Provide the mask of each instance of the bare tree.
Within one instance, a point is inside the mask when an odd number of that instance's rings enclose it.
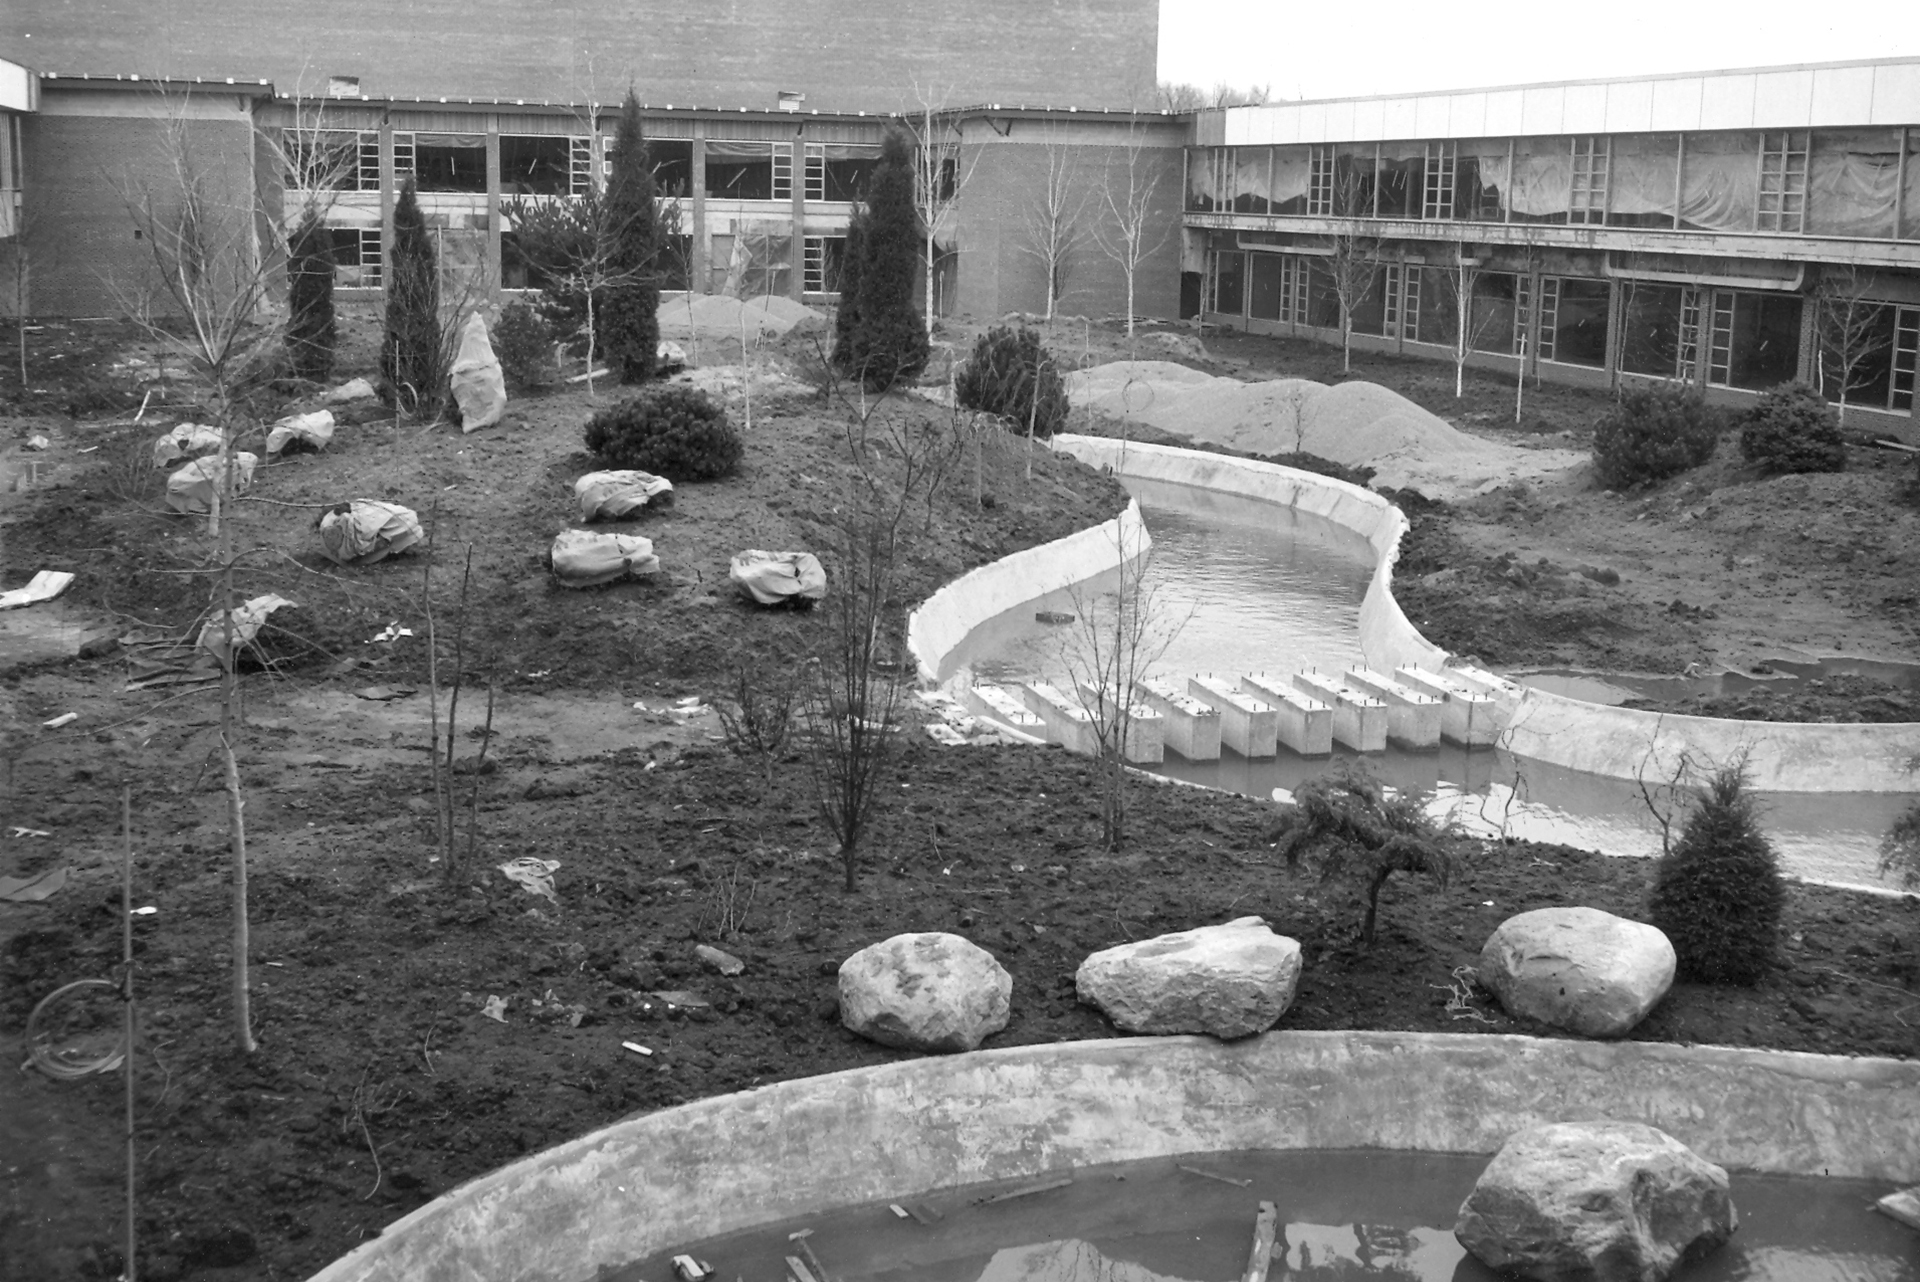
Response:
[[[1529,360],[1534,358],[1534,340],[1537,332],[1539,276],[1543,255],[1538,233],[1529,225],[1515,229],[1517,233],[1514,243],[1517,260],[1515,293],[1516,301],[1514,352],[1517,358],[1515,393],[1514,424],[1519,425],[1523,412],[1525,381]]]
[[[1490,308],[1476,310],[1473,299],[1484,272],[1478,261],[1460,253],[1452,270],[1439,272],[1452,316],[1453,361],[1456,375],[1455,399],[1460,399],[1464,393],[1464,370],[1471,355],[1490,333],[1496,313]]]
[[[1824,266],[1813,296],[1817,342],[1818,382],[1823,394],[1837,400],[1840,422],[1844,424],[1850,396],[1873,381],[1872,363],[1890,347],[1894,329],[1888,322],[1888,305],[1864,297],[1874,282],[1874,275],[1850,264]]]
[[[1123,170],[1116,176],[1110,162],[1100,190],[1107,217],[1095,221],[1091,236],[1101,251],[1119,267],[1126,285],[1126,332],[1130,342],[1135,336],[1135,303],[1137,279],[1142,263],[1165,244],[1176,223],[1154,207],[1162,174],[1154,158],[1147,156],[1147,132],[1138,117],[1130,119],[1120,162]]]
[[[955,210],[979,160],[978,150],[963,164],[962,138],[957,119],[945,111],[945,99],[930,86],[923,90],[916,81],[914,92],[918,111],[901,113],[915,155],[914,204],[924,234],[924,329],[929,338],[934,334],[935,284],[939,234]]]
[[[1046,170],[1042,183],[1031,191],[1024,213],[1019,251],[1037,260],[1044,272],[1046,292],[1045,317],[1051,322],[1065,294],[1078,255],[1088,235],[1081,221],[1089,197],[1082,183],[1075,151],[1050,128],[1044,147]]]
[[[1175,114],[1184,114],[1203,109],[1248,105],[1262,105],[1269,101],[1272,85],[1251,85],[1243,91],[1223,82],[1217,82],[1208,90],[1192,84],[1161,81],[1158,86],[1158,96],[1161,108]]]
[[[44,220],[36,209],[25,206],[14,215],[12,236],[0,240],[0,249],[6,252],[7,290],[10,310],[16,327],[18,372],[22,397],[29,391],[29,361],[28,316],[31,299],[32,273],[35,267],[45,270],[48,265],[44,260],[45,251],[56,242],[42,236]]]
[[[1366,187],[1359,172],[1350,170],[1336,175],[1333,194],[1333,212],[1337,227],[1328,237],[1330,253],[1326,261],[1331,283],[1338,302],[1344,373],[1351,373],[1351,337],[1353,312],[1372,290],[1380,272],[1378,238],[1365,234],[1361,219]]]

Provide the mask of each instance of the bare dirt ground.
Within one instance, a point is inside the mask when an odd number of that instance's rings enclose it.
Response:
[[[1509,1020],[1481,996],[1449,1008],[1456,968],[1512,913],[1550,903],[1640,914],[1646,865],[1558,847],[1468,842],[1448,886],[1399,878],[1388,885],[1378,943],[1357,942],[1357,905],[1345,889],[1278,865],[1272,806],[1170,786],[1140,785],[1121,853],[1106,854],[1084,764],[1053,749],[938,749],[912,736],[885,791],[859,867],[859,890],[842,891],[805,762],[730,756],[711,714],[675,715],[671,705],[721,693],[742,660],[789,664],[817,644],[816,615],[752,611],[724,583],[726,558],[745,546],[805,546],[853,479],[844,417],[795,391],[759,393],[737,477],[681,488],[674,505],[621,527],[653,537],[665,571],[652,581],[572,593],[553,586],[542,557],[563,527],[589,405],[576,389],[516,400],[507,423],[469,436],[375,418],[342,430],[330,452],[264,467],[241,517],[244,591],[275,590],[299,603],[275,639],[289,666],[249,680],[241,750],[249,822],[255,1033],[251,1057],[233,1050],[228,999],[228,856],[211,694],[126,690],[138,649],[62,658],[83,638],[179,636],[207,609],[199,522],[161,512],[140,453],[177,416],[116,427],[139,403],[133,382],[50,374],[0,421],[11,476],[33,435],[49,437],[42,483],[3,495],[0,562],[16,587],[36,567],[79,576],[34,647],[0,632],[7,779],[0,877],[69,870],[65,887],[39,903],[0,902],[0,1033],[17,1050],[28,1011],[66,981],[113,973],[119,957],[119,796],[132,788],[136,901],[137,1186],[143,1278],[300,1278],[461,1180],[633,1112],[899,1055],[848,1035],[838,1024],[833,971],[863,945],[903,930],[952,929],[990,948],[1014,974],[1013,1022],[990,1046],[1112,1035],[1073,995],[1073,970],[1089,950],[1228,917],[1259,913],[1302,941],[1308,965],[1286,1027],[1544,1031]],[[1620,585],[1553,595],[1513,582],[1498,627],[1462,606],[1411,613],[1443,642],[1514,662],[1764,654],[1805,639],[1766,604],[1729,606],[1792,554],[1803,593],[1832,576],[1846,637],[1912,656],[1883,562],[1822,560],[1791,547],[1791,498],[1780,498],[1778,546],[1739,544],[1768,490],[1732,476],[1685,506],[1635,521],[1645,496],[1498,494],[1424,518],[1408,578],[1489,573],[1503,553],[1615,568]],[[1633,1036],[1872,1055],[1920,1055],[1920,902],[1796,886],[1781,966],[1757,989],[1678,987]],[[67,1082],[6,1070],[0,1087],[0,1277],[108,1279],[119,1272],[125,1141],[118,1073]],[[1124,500],[1112,481],[1000,438],[961,464],[915,529],[904,607],[965,569],[1109,517]],[[435,853],[421,570],[429,560],[444,656],[472,546],[465,661],[497,681],[492,770],[456,776],[464,853],[449,877]],[[360,571],[322,562],[311,531],[317,504],[387,497],[434,516],[433,555],[410,554]],[[96,366],[126,347],[101,331],[34,334],[43,366]],[[1450,370],[1369,365],[1363,374],[1452,417]],[[1602,402],[1543,391],[1525,428],[1574,442]],[[1259,373],[1295,359],[1284,345],[1208,336],[1210,371]],[[506,880],[497,865],[524,855],[559,861],[551,902]],[[1129,349],[1117,334],[1056,327],[1069,356],[1111,359]],[[461,713],[461,757],[476,754],[480,699],[470,686]],[[723,947],[747,964],[727,979],[705,968],[696,944]],[[1528,623],[1566,600],[1605,623]],[[1692,590],[1656,574],[1682,556],[1701,576]],[[370,686],[417,688],[387,701],[356,697]]]

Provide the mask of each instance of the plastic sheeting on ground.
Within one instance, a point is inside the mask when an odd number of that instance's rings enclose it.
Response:
[[[225,666],[229,661],[229,643],[235,652],[253,641],[272,613],[281,608],[295,606],[293,602],[274,594],[266,594],[246,601],[232,611],[230,632],[225,612],[217,612],[204,624],[196,645],[212,654]]]
[[[673,486],[669,480],[643,471],[616,470],[595,472],[584,475],[575,483],[574,492],[579,503],[580,520],[589,522],[599,519],[621,519],[643,507],[658,496],[662,505],[671,500]]]
[[[319,410],[314,412],[286,417],[273,424],[269,433],[266,450],[269,455],[302,450],[320,451],[328,445],[335,429],[335,418],[329,410]]]
[[[36,572],[26,586],[0,593],[0,609],[18,608],[31,605],[57,597],[71,584],[75,576],[72,572],[41,570]]]
[[[483,317],[477,312],[469,317],[462,330],[459,349],[452,368],[451,383],[454,398],[460,413],[463,432],[469,432],[497,423],[503,414],[507,401],[503,370],[491,345]]]
[[[168,466],[178,460],[218,452],[223,446],[223,436],[219,429],[210,425],[183,423],[155,440],[153,447],[153,465],[157,468]]]
[[[824,598],[826,591],[826,576],[820,561],[812,553],[748,550],[735,555],[730,562],[729,579],[747,596],[762,605],[778,605],[792,600],[815,601]]]
[[[551,559],[554,575],[567,587],[595,586],[631,576],[638,577],[657,573],[661,566],[651,541],[645,537],[568,529],[557,536],[552,546]]]
[[[204,513],[210,510],[216,494],[224,491],[227,471],[218,458],[209,457],[194,460],[171,475],[167,484],[167,502],[174,510],[185,513]],[[228,456],[233,469],[232,492],[237,495],[245,492],[249,488],[258,457],[248,452],[236,452]]]
[[[396,504],[371,500],[352,500],[329,509],[320,518],[318,529],[324,554],[337,564],[367,565],[405,550],[422,540],[423,532],[417,514],[411,509]]]

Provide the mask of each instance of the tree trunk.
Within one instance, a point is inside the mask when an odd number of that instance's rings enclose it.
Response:
[[[1528,347],[1528,336],[1523,332],[1520,339],[1520,348],[1517,368],[1514,419],[1516,426],[1520,423],[1522,415],[1525,373]]]
[[[244,801],[241,792],[236,759],[223,726],[222,746],[224,755],[233,876],[232,957],[231,984],[237,1045],[243,1053],[253,1053],[257,1047],[250,1028],[249,961],[250,938],[247,899],[247,856],[243,813]]]

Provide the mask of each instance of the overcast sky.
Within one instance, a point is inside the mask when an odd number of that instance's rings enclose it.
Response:
[[[1270,84],[1274,99],[1319,98],[1920,54],[1920,4],[1913,0],[1828,0],[1824,3],[1709,0],[1470,0],[1465,4],[1370,0],[1161,0],[1159,79],[1203,86]]]

